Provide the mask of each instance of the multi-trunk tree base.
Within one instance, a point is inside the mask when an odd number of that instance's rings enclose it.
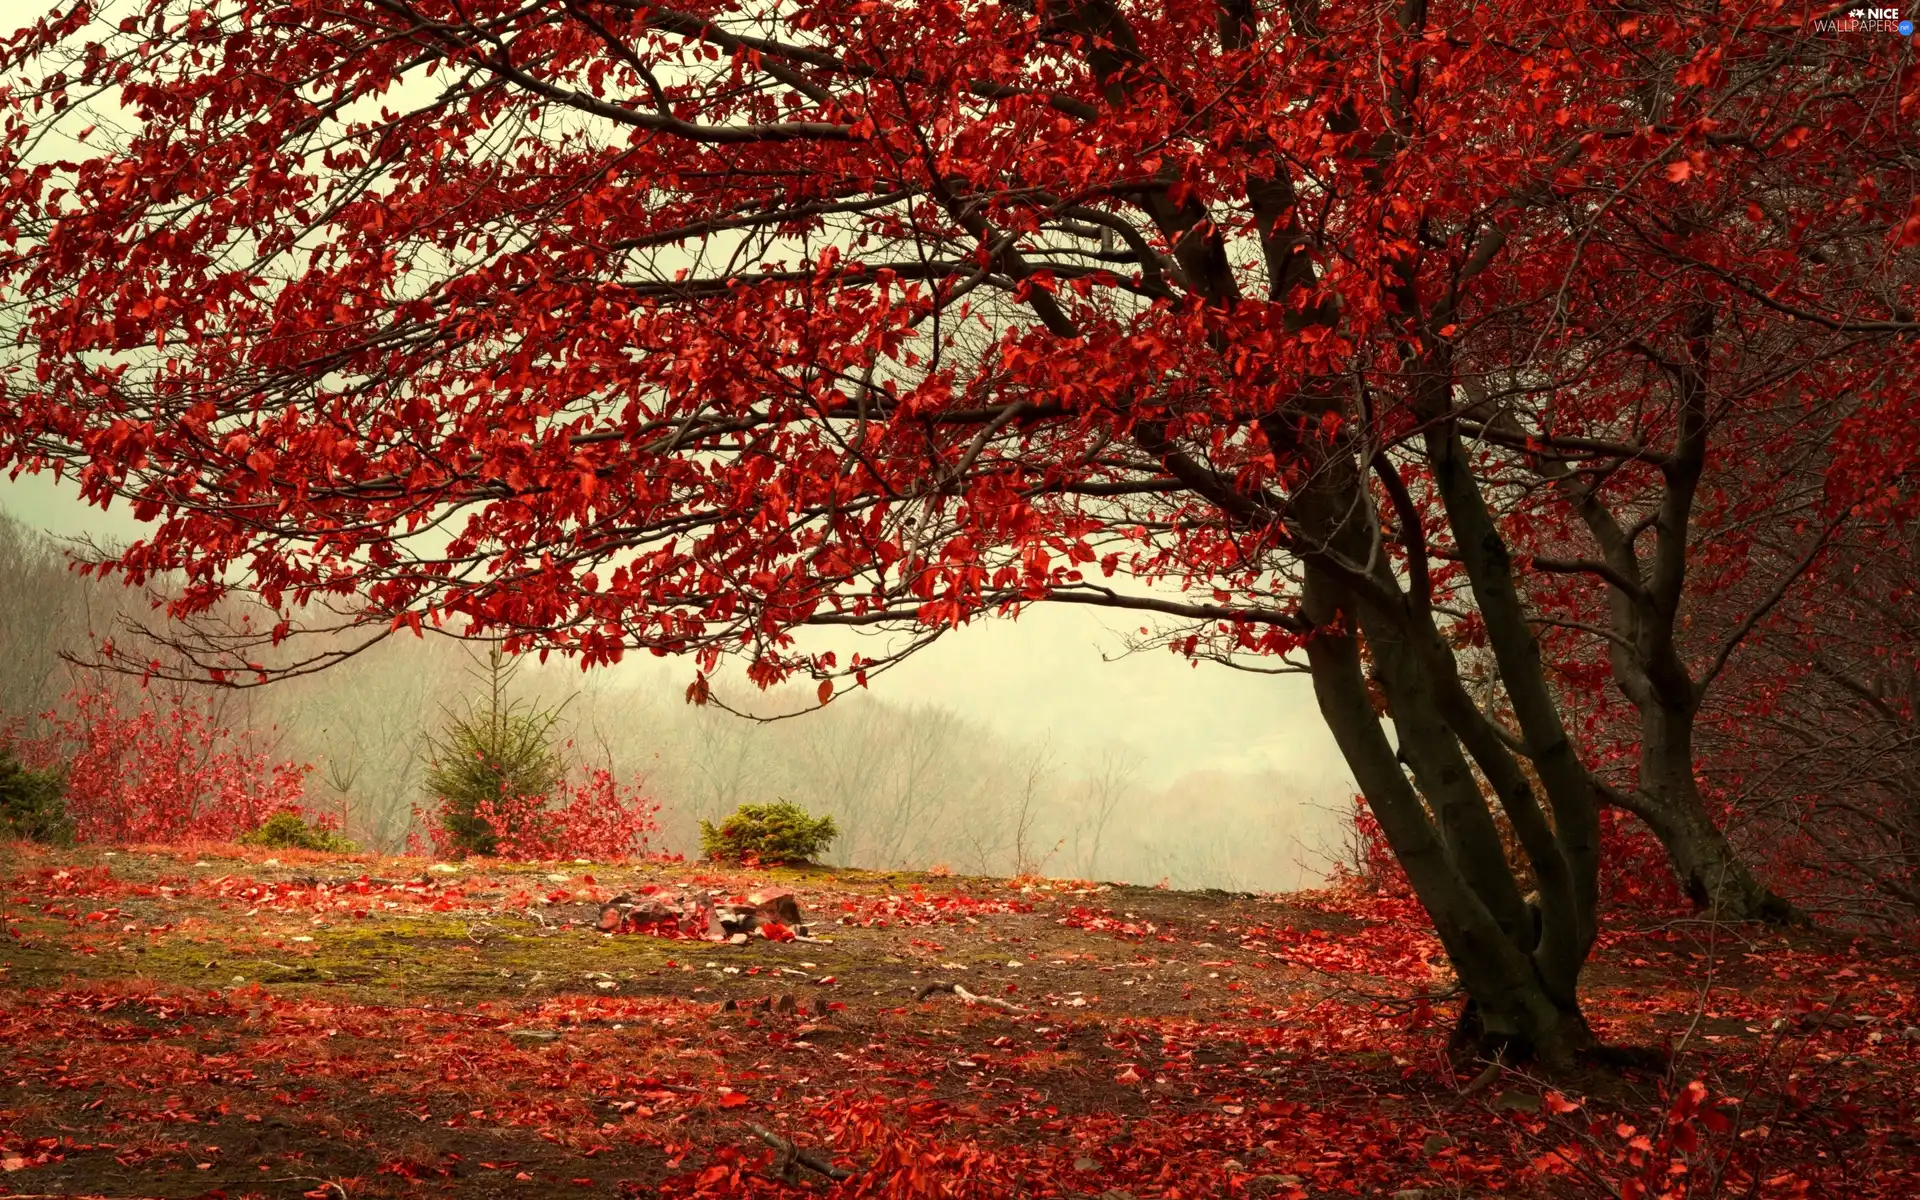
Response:
[[[1586,1021],[1578,1011],[1567,1012],[1559,1022],[1549,1028],[1530,1030],[1518,1028],[1519,1022],[1490,1021],[1477,1001],[1467,998],[1456,1021],[1448,1043],[1448,1056],[1456,1063],[1479,1061],[1512,1065],[1537,1063],[1550,1068],[1572,1067],[1587,1053],[1599,1045]]]
[[[1586,1069],[1611,1073],[1662,1070],[1668,1065],[1668,1055],[1655,1047],[1602,1044],[1579,1011],[1566,1013],[1564,1021],[1553,1029],[1531,1035],[1489,1029],[1478,1004],[1470,998],[1465,1001],[1448,1041],[1448,1058],[1456,1065],[1475,1063],[1544,1069],[1550,1073]]]

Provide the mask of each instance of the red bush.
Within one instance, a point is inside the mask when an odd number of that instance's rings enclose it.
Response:
[[[1617,808],[1603,807],[1599,813],[1600,835],[1600,893],[1603,904],[1622,907],[1637,907],[1666,910],[1686,906],[1665,848],[1651,830],[1637,818]]]
[[[1345,860],[1334,864],[1330,882],[1337,887],[1354,887],[1387,895],[1406,896],[1411,894],[1410,884],[1380,825],[1363,796],[1355,795]]]
[[[66,774],[66,806],[78,840],[93,842],[171,842],[189,839],[230,840],[253,829],[278,809],[299,811],[308,765],[271,761],[267,752],[255,745],[255,730],[236,731],[219,724],[209,705],[194,697],[145,694],[137,711],[125,713],[111,692],[97,688],[70,691],[63,708],[46,714],[53,730],[20,746],[22,756],[40,767],[60,766]]]
[[[606,769],[594,769],[577,778],[565,779],[550,796],[506,797],[476,803],[473,814],[496,830],[498,857],[521,861],[573,858],[613,861],[646,855],[659,831],[656,816],[661,805],[645,796],[637,785],[619,783]],[[435,853],[444,856],[454,850],[440,820],[430,819],[416,807],[416,821],[426,827]],[[417,833],[409,836],[409,852],[424,850]]]

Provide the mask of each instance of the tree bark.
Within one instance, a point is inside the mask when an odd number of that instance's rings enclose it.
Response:
[[[1696,906],[1711,914],[1737,920],[1754,920],[1783,925],[1803,919],[1794,906],[1759,882],[1725,836],[1697,805],[1668,807],[1657,803],[1643,803],[1634,809],[1662,841],[1684,892]]]
[[[1616,804],[1644,820],[1661,842],[1684,893],[1700,910],[1724,919],[1782,924],[1804,921],[1804,915],[1761,882],[1710,815],[1694,775],[1694,735],[1699,690],[1670,649],[1665,652],[1665,670],[1628,671],[1625,690],[1640,711],[1639,786],[1632,794],[1614,796]]]
[[[1402,769],[1400,758],[1373,710],[1354,628],[1358,605],[1326,570],[1309,566],[1306,575],[1305,608],[1317,631],[1306,646],[1318,704],[1370,807],[1428,914],[1471,1000],[1454,1037],[1456,1051],[1463,1055],[1538,1061],[1553,1067],[1566,1067],[1595,1044],[1575,995],[1579,955],[1568,978],[1538,955],[1538,940],[1529,920],[1525,929],[1514,929],[1495,914],[1514,875],[1503,857],[1491,862],[1475,854],[1475,839],[1448,833],[1449,801],[1424,801]],[[1389,701],[1409,702],[1405,688],[1389,687]],[[1578,917],[1555,914],[1562,923],[1582,924]],[[1491,894],[1492,903],[1475,884],[1478,879]]]
[[[1701,911],[1723,919],[1784,924],[1802,923],[1807,919],[1796,907],[1760,882],[1709,814],[1690,776],[1665,796],[1644,788],[1632,794],[1613,793],[1610,798],[1619,807],[1640,818],[1660,840],[1684,894]],[[1643,767],[1643,781],[1649,778]]]
[[[1586,480],[1558,460],[1544,459],[1537,466],[1576,511],[1596,543],[1606,566],[1607,607],[1614,637],[1608,648],[1614,683],[1640,716],[1639,776],[1633,796],[1603,788],[1615,804],[1641,817],[1660,839],[1687,895],[1706,911],[1731,919],[1779,922],[1800,919],[1793,907],[1760,883],[1709,814],[1694,777],[1693,727],[1713,670],[1696,679],[1682,653],[1677,636],[1690,556],[1689,531],[1712,426],[1709,416],[1709,376],[1716,323],[1713,307],[1701,304],[1688,319],[1681,352],[1665,362],[1675,380],[1677,426],[1673,448],[1661,464],[1663,486],[1651,525],[1652,553],[1643,555],[1636,547],[1639,527],[1630,532],[1600,500],[1601,477]]]

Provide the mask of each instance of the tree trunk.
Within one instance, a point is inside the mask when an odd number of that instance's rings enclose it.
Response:
[[[1600,1047],[1578,1006],[1558,1011],[1556,1023],[1525,1036],[1502,1030],[1503,1022],[1489,1015],[1474,998],[1468,997],[1449,1037],[1448,1054],[1456,1062],[1482,1060],[1498,1062],[1516,1062],[1534,1060],[1553,1066],[1566,1066]]]
[[[1687,701],[1663,703],[1658,689],[1641,708],[1640,785],[1634,795],[1619,798],[1620,805],[1642,819],[1662,842],[1685,895],[1701,910],[1725,919],[1783,924],[1804,920],[1794,907],[1760,882],[1709,814],[1693,773],[1693,733],[1695,714],[1688,680]]]
[[[1664,802],[1644,792],[1618,799],[1618,805],[1642,819],[1661,841],[1685,895],[1702,911],[1725,919],[1785,924],[1802,922],[1806,918],[1793,905],[1760,882],[1706,812],[1696,793],[1690,802]]]
[[[1488,885],[1492,864],[1473,862],[1471,826],[1450,811],[1448,802],[1425,803],[1408,777],[1372,706],[1356,636],[1350,631],[1355,607],[1342,586],[1311,566],[1307,572],[1306,611],[1319,630],[1306,645],[1319,707],[1376,818],[1428,914],[1472,1002],[1455,1034],[1456,1049],[1464,1055],[1539,1061],[1551,1067],[1566,1067],[1595,1043],[1576,999],[1579,954],[1564,971],[1556,957],[1540,955],[1534,928],[1515,929],[1497,917],[1506,888]],[[1579,914],[1550,913],[1555,924],[1582,924]],[[1403,703],[1410,703],[1404,689],[1392,687]],[[1509,887],[1512,869],[1501,863]]]

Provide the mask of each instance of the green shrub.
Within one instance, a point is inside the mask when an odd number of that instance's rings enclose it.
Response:
[[[792,802],[782,801],[768,805],[743,804],[717,827],[707,820],[701,820],[701,844],[706,857],[721,861],[740,861],[750,857],[765,862],[807,862],[824,852],[839,833],[831,817],[814,818]]]
[[[20,763],[10,748],[0,747],[0,837],[15,838],[59,845],[72,844],[74,830],[65,805],[65,780],[58,769],[33,770]]]
[[[347,854],[359,851],[357,845],[334,830],[309,824],[295,811],[282,809],[253,831],[240,836],[239,841],[244,844],[273,849],[297,849]]]
[[[554,714],[538,710],[481,712],[468,717],[452,719],[432,745],[434,756],[425,779],[427,790],[438,799],[436,849],[449,857],[496,856],[502,836],[524,831],[495,826],[528,816],[539,807],[531,801],[548,795],[565,775],[565,764],[553,745]]]

